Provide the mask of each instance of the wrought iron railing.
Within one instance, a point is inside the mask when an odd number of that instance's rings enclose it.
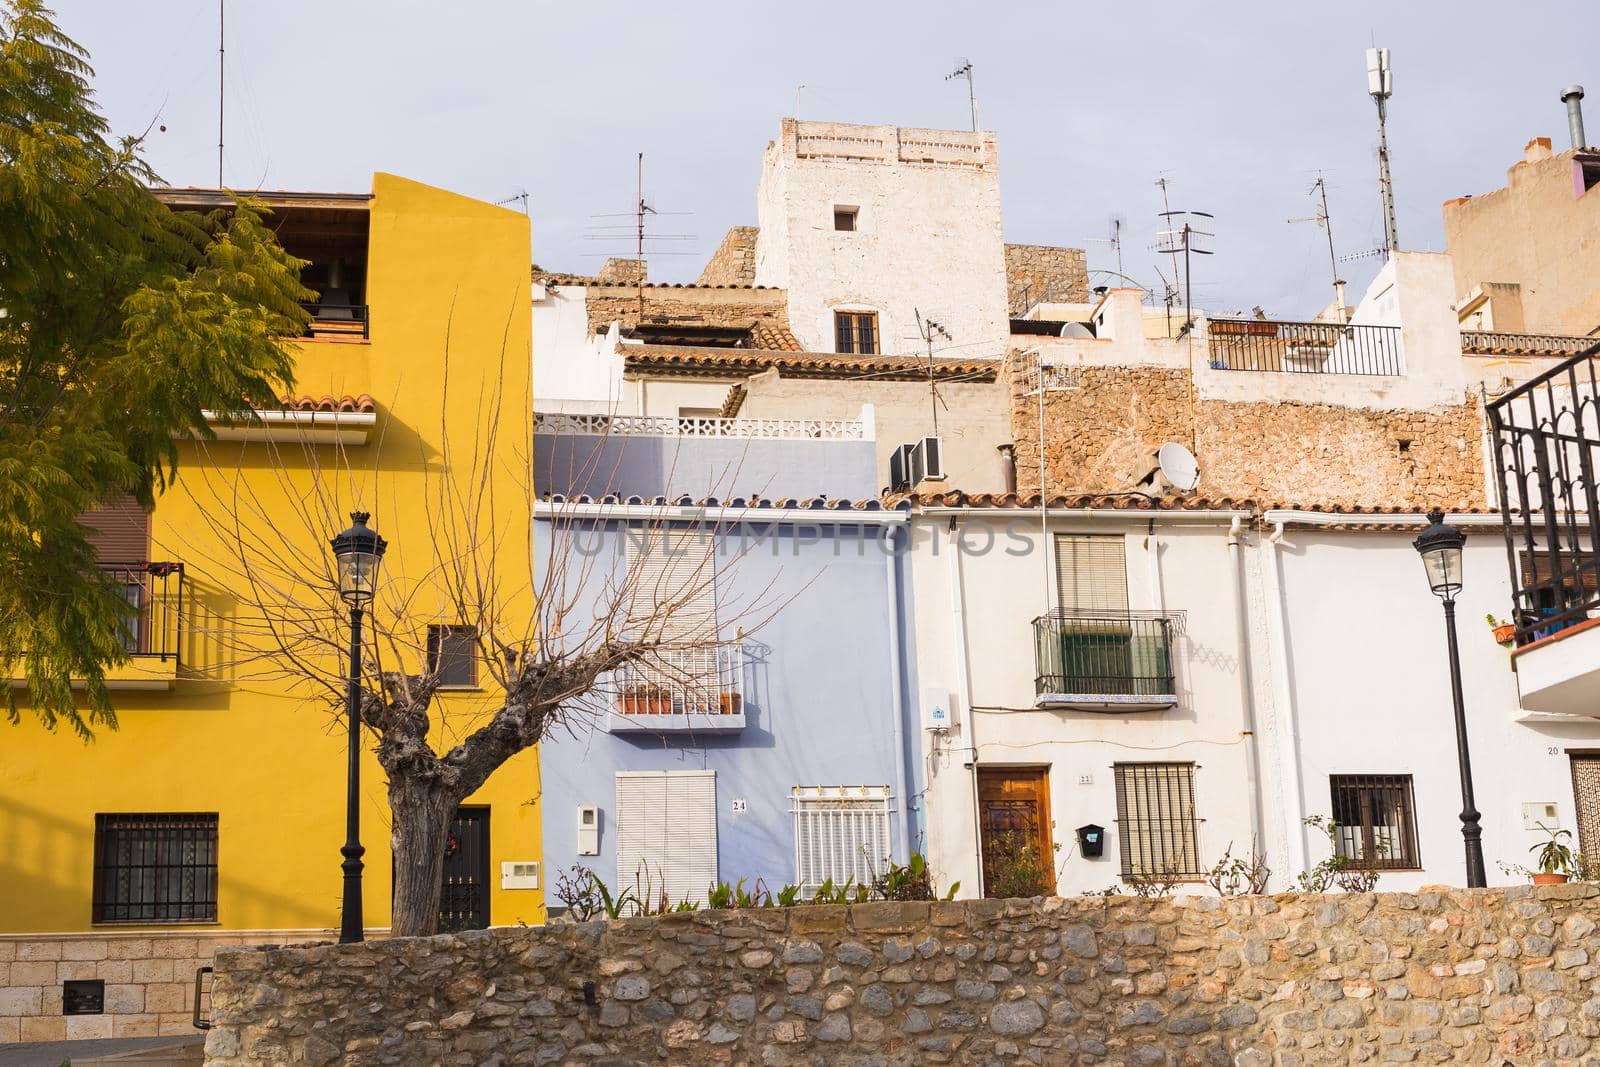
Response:
[[[534,412],[534,433],[565,435],[601,435],[857,440],[867,439],[866,425],[863,419],[748,419],[688,416],[644,416]]]
[[[742,645],[718,644],[704,647],[655,653],[647,660],[627,664],[615,673],[616,713],[630,717],[681,715],[712,716],[743,714],[744,710],[744,657]]]
[[[311,316],[304,336],[353,336],[358,335],[364,339],[369,338],[369,306],[364,304],[341,304],[310,301],[301,303],[301,307]]]
[[[1383,376],[1402,375],[1404,367],[1400,327],[1243,319],[1208,319],[1207,328],[1210,367],[1220,370]]]
[[[1600,605],[1600,553],[1596,552],[1595,531],[1600,529],[1600,386],[1593,360],[1600,352],[1598,343],[1485,404],[1495,453],[1494,459],[1513,594],[1513,619],[1519,644],[1549,636],[1588,618]]]
[[[126,653],[135,657],[177,658],[179,649],[179,628],[183,607],[183,564],[178,562],[102,562],[98,564],[101,571],[122,588],[129,609],[118,621],[119,638]]]
[[[1100,612],[1053,612],[1034,620],[1037,695],[1128,698],[1168,696],[1175,693],[1172,660],[1173,618],[1158,613]]]

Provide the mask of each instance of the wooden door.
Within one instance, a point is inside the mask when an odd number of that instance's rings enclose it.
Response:
[[[985,890],[991,897],[1009,886],[1014,891],[1019,888],[1015,875],[1019,853],[1026,848],[1032,851],[1031,865],[1039,871],[1037,890],[1045,894],[1054,893],[1054,852],[1052,839],[1047,767],[983,767],[977,771]]]
[[[486,928],[489,924],[490,865],[489,860],[489,807],[461,807],[452,821],[447,841],[440,906],[439,932]]]

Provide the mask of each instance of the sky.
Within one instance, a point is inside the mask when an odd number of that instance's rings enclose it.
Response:
[[[546,268],[591,273],[606,254],[632,254],[597,228],[632,210],[636,153],[646,153],[646,196],[661,213],[654,232],[689,235],[649,265],[653,280],[692,281],[729,226],[754,224],[761,152],[787,115],[812,119],[965,129],[970,123],[964,79],[945,80],[961,59],[972,62],[982,125],[998,135],[1006,240],[1086,248],[1091,271],[1117,268],[1107,238],[1114,217],[1123,220],[1123,272],[1159,292],[1168,261],[1152,253],[1162,207],[1157,178],[1168,178],[1171,207],[1214,213],[1212,255],[1194,260],[1195,302],[1216,312],[1261,307],[1273,318],[1308,318],[1332,298],[1327,239],[1316,223],[1287,221],[1316,214],[1311,183],[1325,176],[1337,253],[1347,255],[1382,246],[1374,103],[1366,92],[1364,49],[1374,42],[1391,50],[1394,79],[1389,134],[1401,248],[1442,251],[1441,202],[1498,188],[1531,136],[1569,147],[1559,89],[1574,82],[1590,85],[1590,129],[1600,128],[1600,4],[1593,0],[1529,0],[1515,9],[1482,0],[1261,0],[962,3],[954,2],[656,3],[363,0],[226,0],[225,183],[231,187],[364,192],[374,171],[388,171],[493,202],[528,193],[536,261]],[[149,132],[147,158],[171,185],[217,184],[217,0],[55,0],[62,28],[90,51],[99,103],[117,133]],[[1357,299],[1380,262],[1370,257],[1339,264]]]

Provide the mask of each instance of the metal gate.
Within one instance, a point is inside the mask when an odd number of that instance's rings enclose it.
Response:
[[[489,828],[490,810],[486,807],[461,807],[451,822],[444,860],[439,929],[443,932],[486,928],[489,924]]]

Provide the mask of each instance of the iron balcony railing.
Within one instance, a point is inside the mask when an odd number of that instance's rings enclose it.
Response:
[[[1208,319],[1207,328],[1210,367],[1218,370],[1384,376],[1403,375],[1404,367],[1400,327],[1243,319]]]
[[[310,301],[301,303],[301,307],[311,316],[305,336],[359,336],[364,339],[369,338],[369,306],[364,304],[347,304]]]
[[[1096,702],[1096,698],[1113,698],[1106,703],[1126,703],[1172,696],[1175,692],[1172,656],[1173,617],[1158,613],[1060,611],[1035,618],[1036,695]]]
[[[744,655],[742,646],[730,643],[653,654],[648,661],[629,663],[616,672],[616,713],[630,717],[667,716],[730,716],[744,713]]]
[[[122,589],[129,610],[118,621],[119,638],[125,651],[133,657],[177,658],[179,649],[179,625],[183,608],[183,564],[178,562],[102,562],[98,564],[100,570]]]
[[[1593,534],[1600,529],[1600,385],[1594,363],[1600,344],[1593,344],[1580,353],[1485,404],[1491,434],[1513,596],[1513,617],[1518,645],[1549,636],[1589,618],[1600,606],[1600,557]]]

